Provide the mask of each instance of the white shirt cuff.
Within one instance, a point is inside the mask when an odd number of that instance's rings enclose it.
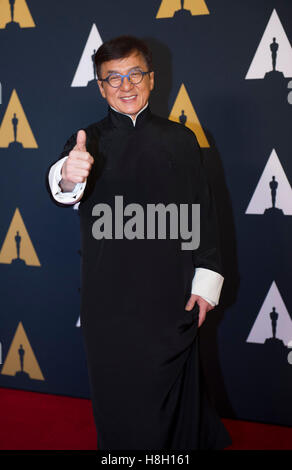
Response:
[[[196,268],[194,277],[192,282],[192,286],[191,293],[198,295],[202,297],[213,306],[218,305],[224,278],[221,274],[206,268]]]
[[[87,180],[82,183],[77,183],[74,188],[72,192],[62,192],[61,187],[58,185],[62,178],[61,174],[61,170],[64,163],[68,156],[65,156],[53,165],[50,170],[48,175],[49,185],[53,196],[55,200],[61,203],[66,204],[80,204],[78,203],[75,202],[77,201],[84,191],[86,184]]]

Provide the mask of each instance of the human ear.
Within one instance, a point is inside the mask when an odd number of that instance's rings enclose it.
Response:
[[[101,94],[103,98],[107,97],[105,95],[104,87],[103,86],[103,82],[101,82],[98,80],[97,79],[97,83]]]
[[[150,72],[149,76],[150,82],[150,90],[152,91],[154,87],[154,72],[152,72],[154,71]]]

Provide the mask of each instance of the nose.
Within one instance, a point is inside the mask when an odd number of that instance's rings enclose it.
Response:
[[[124,77],[122,81],[122,83],[120,87],[120,90],[125,91],[129,91],[133,86],[133,84],[129,81],[128,77]]]

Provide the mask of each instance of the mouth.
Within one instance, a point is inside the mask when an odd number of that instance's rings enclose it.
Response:
[[[134,102],[137,97],[137,95],[130,95],[128,96],[120,97],[121,101],[126,103],[130,103]]]

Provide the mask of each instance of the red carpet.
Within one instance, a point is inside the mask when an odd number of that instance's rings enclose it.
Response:
[[[10,389],[0,388],[0,407],[1,415],[0,438],[0,450],[96,450],[96,436],[90,400]],[[247,450],[252,449],[257,450],[276,449],[287,450],[292,449],[292,428],[272,425],[226,419],[222,419],[231,435],[234,444],[227,449],[236,450]]]

